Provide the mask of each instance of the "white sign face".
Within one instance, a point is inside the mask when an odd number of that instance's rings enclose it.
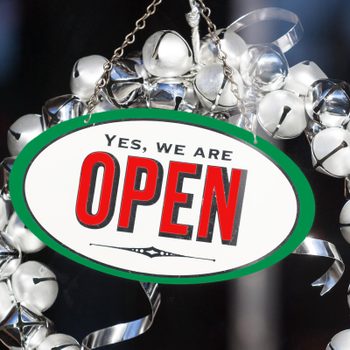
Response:
[[[289,241],[293,241],[293,234],[300,221],[300,197],[285,170],[262,151],[239,138],[207,126],[170,120],[138,119],[129,118],[122,120],[109,120],[83,128],[74,128],[68,133],[52,136],[52,140],[36,154],[30,162],[26,156],[17,170],[23,172],[23,198],[27,213],[32,218],[26,225],[37,225],[36,233],[57,250],[57,243],[77,259],[85,258],[100,267],[118,271],[124,276],[150,276],[151,280],[179,278],[185,279],[194,278],[227,275],[263,261],[281,249]],[[295,249],[308,232],[304,232],[293,244],[286,255]]]

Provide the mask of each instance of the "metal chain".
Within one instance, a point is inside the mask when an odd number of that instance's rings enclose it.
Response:
[[[237,99],[239,106],[243,113],[244,113],[245,106],[241,98],[239,93],[239,89],[237,84],[234,80],[233,74],[234,72],[227,62],[227,55],[222,48],[221,41],[217,33],[217,28],[211,19],[211,9],[205,5],[204,0],[196,0],[200,7],[201,14],[208,26],[208,31],[210,35],[212,40],[216,46],[218,51],[218,59],[222,62],[223,66],[224,76],[228,79],[231,84],[231,90]]]
[[[163,0],[153,0],[151,4],[147,8],[145,14],[135,22],[135,27],[133,31],[126,35],[123,42],[121,46],[116,49],[111,59],[104,64],[104,72],[101,77],[96,84],[95,89],[93,94],[90,98],[87,104],[88,108],[88,112],[91,116],[91,114],[98,103],[99,102],[98,97],[100,92],[102,88],[106,86],[109,80],[109,76],[114,64],[117,63],[124,54],[125,48],[134,43],[135,42],[136,34],[137,32],[142,30],[146,27],[146,23],[147,19],[156,13],[157,7],[161,4]]]

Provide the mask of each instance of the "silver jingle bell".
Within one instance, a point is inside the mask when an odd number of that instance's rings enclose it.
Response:
[[[148,38],[145,43],[142,50],[144,65],[146,69],[151,75],[159,77],[174,77],[181,76],[190,71],[193,65],[193,54],[189,45],[183,37],[177,32],[169,30],[163,30],[155,33]]]
[[[149,87],[149,95],[148,102],[149,108],[163,109],[172,110],[179,110],[182,103],[186,94],[186,87],[183,81],[169,78],[167,79],[161,79],[156,82]]]
[[[305,108],[310,118],[327,127],[341,127],[347,124],[350,119],[350,85],[345,82],[337,80],[323,79],[315,82],[310,88],[307,96],[305,100]]]
[[[312,61],[303,61],[290,68],[289,67],[289,72],[286,78],[284,88],[286,90],[291,91],[301,96],[307,95],[310,87],[315,81],[322,79],[327,79],[327,77],[317,64]]]
[[[348,350],[350,347],[350,329],[349,329],[342,331],[337,334],[332,338],[330,342],[327,346],[326,350]]]
[[[28,114],[21,117],[16,121],[12,124],[8,131],[7,136],[7,143],[9,151],[11,156],[17,156],[28,143],[39,135],[46,130],[45,123],[41,115],[35,114]]]
[[[88,101],[93,94],[97,83],[103,74],[104,72],[104,66],[108,61],[105,57],[98,55],[89,55],[91,56],[84,57],[78,60],[74,65],[71,77],[70,84],[72,94],[78,97],[83,101]]]
[[[84,114],[86,110],[86,105],[77,96],[71,95],[65,95],[57,97],[48,100],[44,105],[42,111],[43,116],[45,120],[47,127],[51,127],[59,123],[75,118]]]
[[[10,219],[7,227],[3,234],[3,236],[8,243],[13,246],[17,247],[24,253],[36,253],[40,251],[45,248],[45,244],[34,235],[24,224],[19,218],[17,214],[13,213]]]
[[[350,201],[347,201],[341,211],[339,220],[340,226],[340,230],[342,234],[342,235],[347,242],[350,243]]]
[[[307,125],[307,120],[305,112],[303,100],[291,92],[279,90],[267,94],[259,103],[257,116],[259,123],[265,131],[273,137],[279,139],[290,139],[299,136],[305,129]]]
[[[80,349],[80,346],[78,342],[72,337],[68,335],[62,334],[51,334],[38,346],[37,350],[53,350],[58,349],[71,350],[75,350]]]
[[[239,69],[240,65],[240,59],[242,55],[247,49],[247,45],[243,39],[235,32],[232,29],[229,28],[225,29],[221,29],[216,31],[220,39],[221,46],[223,50],[227,56],[227,62],[229,66],[234,68]],[[201,46],[199,60],[200,65],[206,65],[212,63],[220,63],[218,56],[218,49],[216,44],[212,40],[210,35],[207,35],[203,40]]]
[[[3,160],[0,164],[0,196],[6,201],[12,200],[11,199],[9,189],[9,180],[11,171],[16,158],[17,157],[8,157]]]
[[[335,177],[347,177],[350,173],[350,132],[340,128],[335,127],[333,128],[328,128],[321,131],[313,138],[311,146],[313,166],[317,171]]]
[[[210,112],[219,112],[229,110],[235,107],[238,102],[237,96],[233,93],[231,83],[224,74],[223,66],[219,64],[209,64],[211,65],[204,66],[198,73],[195,79],[194,84],[195,91],[202,105]],[[240,97],[243,93],[243,83],[237,70],[233,69],[233,78],[237,86],[237,92]]]
[[[143,92],[143,86],[144,78],[141,72],[140,66],[132,60],[124,59],[115,64],[111,72],[109,81],[104,91],[109,101],[118,107],[128,107],[137,102],[139,98]]]
[[[287,60],[279,47],[272,45],[261,45],[251,45],[241,57],[240,70],[243,80],[248,86],[252,86],[265,92],[277,90],[284,86],[286,76],[287,78],[289,68]]]
[[[5,320],[14,307],[15,306],[15,302],[11,291],[7,282],[2,281],[1,283],[0,281],[0,324]]]
[[[12,276],[12,284],[13,292],[17,301],[21,303],[25,303],[28,308],[35,312],[36,311],[44,312],[52,306],[56,299],[58,294],[58,285],[55,274],[43,264],[35,261],[28,261],[18,267],[18,268]]]
[[[98,103],[93,110],[93,113],[99,113],[117,109],[117,107],[109,101],[110,100],[106,98],[104,94],[101,94],[98,98]]]
[[[4,280],[8,278],[13,275],[13,274],[17,269],[21,263],[22,259],[22,255],[20,249],[16,247],[10,245],[6,242],[2,236],[3,233],[1,233],[0,238],[0,280]]]
[[[11,215],[12,215],[13,209],[11,201],[7,201],[0,197],[0,231],[3,231],[7,225]]]
[[[315,136],[321,131],[325,129],[325,127],[311,119],[309,119],[308,122],[307,126],[305,130],[305,134],[309,143],[311,144],[312,141]]]
[[[1,325],[0,330],[0,339],[8,348],[12,349],[16,348],[32,350],[36,349],[47,337],[52,331],[52,322],[48,319],[39,313],[36,313],[30,310],[26,306],[19,304],[15,304],[8,315]]]

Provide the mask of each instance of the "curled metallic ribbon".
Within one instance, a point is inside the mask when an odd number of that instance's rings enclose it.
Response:
[[[284,9],[272,7],[268,7],[252,11],[244,15],[231,24],[228,28],[238,32],[250,26],[258,23],[263,21],[274,20],[287,22],[293,25],[288,32],[283,35],[279,38],[272,42],[272,43],[280,48],[282,52],[287,52],[298,43],[301,39],[303,35],[304,31],[301,23],[298,16],[294,13],[290,11]]]
[[[304,240],[304,241],[292,254],[313,256],[322,257],[328,258],[334,260],[333,264],[331,266],[319,279],[312,283],[312,286],[317,287],[323,287],[320,294],[322,296],[331,290],[338,282],[342,276],[345,270],[345,265],[342,259],[335,246],[330,242],[309,237]]]
[[[93,332],[89,334],[83,339],[81,347],[82,350],[90,350],[105,346],[116,344],[136,337],[146,332],[151,327],[161,301],[161,297],[158,286],[157,284],[147,283],[140,283],[148,299],[151,309],[151,313],[139,319],[124,323],[122,323],[99,330]]]

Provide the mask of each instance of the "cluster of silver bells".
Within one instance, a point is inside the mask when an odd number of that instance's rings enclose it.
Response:
[[[218,31],[222,48],[227,56],[227,62],[233,70],[236,89],[232,89],[230,81],[224,76],[222,64],[218,58],[218,49],[208,36],[203,38],[197,55],[193,54],[192,48],[181,35],[173,31],[161,31],[154,34],[145,42],[142,53],[130,55],[113,66],[107,86],[101,90],[95,113],[116,109],[131,108],[156,108],[189,112],[228,121],[237,125],[252,125],[256,118],[262,128],[274,138],[287,139],[296,137],[305,132],[312,149],[311,153],[314,166],[319,172],[336,177],[348,177],[350,172],[350,86],[345,82],[328,79],[324,72],[312,61],[304,61],[290,68],[281,48],[270,44],[249,45],[235,32],[229,28]],[[52,323],[41,314],[55,302],[58,290],[57,282],[53,273],[42,264],[32,261],[21,264],[22,253],[35,253],[45,247],[24,225],[12,210],[8,182],[12,164],[25,145],[45,130],[59,123],[87,113],[87,103],[95,88],[97,82],[103,73],[103,67],[107,59],[97,54],[80,59],[75,63],[71,77],[71,94],[53,98],[45,103],[40,114],[23,115],[8,130],[8,146],[11,157],[4,159],[0,166],[0,280],[0,338],[8,347],[45,350],[63,346],[68,350],[79,347],[77,342],[69,336],[52,333]],[[341,212],[341,231],[350,244],[350,201]],[[333,342],[341,342],[345,336],[350,345],[350,335],[341,334]],[[334,346],[337,350],[346,347]],[[241,123],[247,118],[248,124]]]

